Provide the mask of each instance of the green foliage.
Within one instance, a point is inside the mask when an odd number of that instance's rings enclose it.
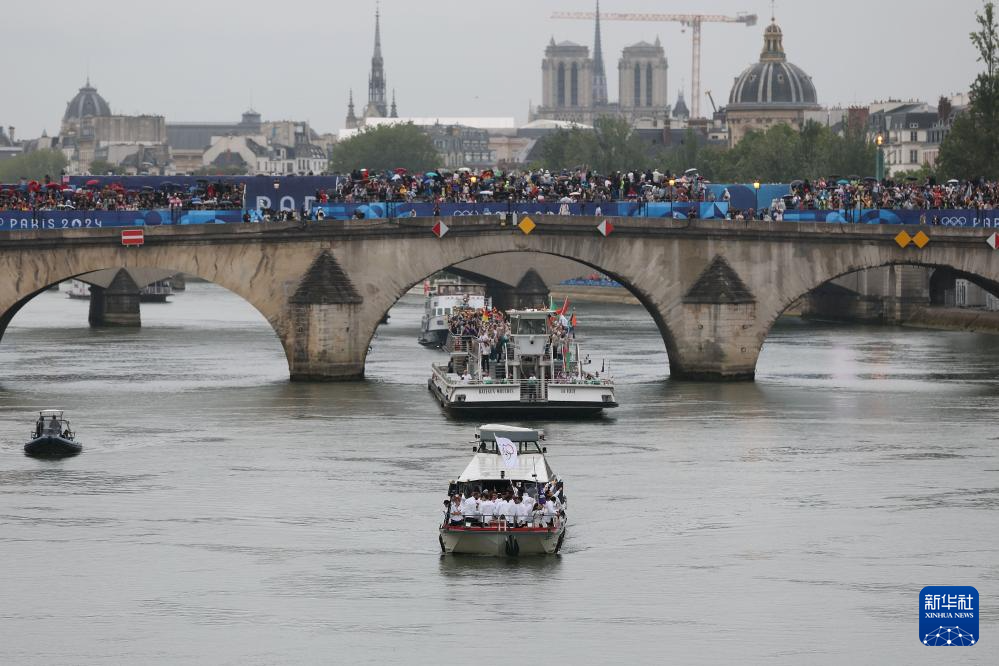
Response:
[[[984,63],[984,71],[979,73],[970,88],[971,103],[968,108],[956,118],[947,136],[941,145],[938,160],[938,171],[942,176],[968,179],[983,177],[993,180],[999,179],[999,162],[996,157],[999,146],[999,27],[996,22],[994,2],[989,1],[984,4],[983,13],[975,13],[979,29],[969,35],[979,54],[978,61]]]
[[[649,154],[640,138],[635,134],[627,120],[613,117],[602,117],[595,120],[593,129],[574,128],[567,130],[559,130],[545,137],[539,147],[540,162],[537,166],[553,170],[578,167],[585,167],[604,174],[617,170],[637,168],[651,168],[657,162]]]
[[[95,175],[105,175],[109,173],[116,175],[123,175],[126,171],[121,167],[113,164],[105,160],[93,160],[89,166],[89,173]]]
[[[587,167],[601,173],[623,170],[657,168],[676,174],[695,167],[706,177],[716,182],[786,182],[796,179],[831,175],[874,175],[876,151],[862,131],[851,131],[842,137],[819,123],[809,122],[799,131],[786,124],[777,125],[764,132],[750,132],[732,149],[702,144],[693,130],[689,129],[680,143],[658,152],[650,151],[630,129],[626,121],[618,119],[598,119],[593,131],[581,129],[561,130],[546,137],[539,148],[540,166],[551,169]]]
[[[364,129],[356,135],[335,145],[330,165],[331,171],[346,172],[356,169],[365,168],[374,171],[382,171],[400,167],[413,171],[424,171],[433,169],[439,166],[440,158],[429,136],[423,131],[411,123],[393,125],[381,125]]]
[[[68,163],[62,152],[56,150],[46,149],[23,154],[0,162],[0,182],[13,182],[22,177],[32,180],[41,180],[47,175],[54,180],[58,180]]]

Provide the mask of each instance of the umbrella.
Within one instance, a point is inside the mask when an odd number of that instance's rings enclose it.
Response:
[[[144,191],[151,191],[155,188],[149,185],[145,185],[140,188]]]
[[[691,168],[684,171],[685,176],[686,175],[691,175],[699,173],[697,168]]]
[[[467,173],[471,172],[471,169],[467,167],[462,167],[455,170],[458,172],[462,172]]]
[[[851,182],[849,180],[840,178],[842,179],[840,179],[835,182],[839,185],[843,185],[848,184]]]
[[[93,179],[86,181],[85,185],[88,186],[95,186],[100,185],[100,181],[96,179]]]
[[[405,175],[407,173],[407,169],[399,167],[401,168],[398,168],[394,169],[394,173],[401,176],[401,175]]]
[[[51,182],[44,185],[48,189],[63,189],[63,186],[59,183]]]
[[[958,185],[959,183],[960,182],[956,179],[950,179],[946,181],[947,186],[948,185]]]
[[[190,203],[193,204],[197,205],[198,204],[202,204],[202,200],[200,198],[194,197],[196,198],[192,198]]]
[[[424,174],[426,178],[435,178],[440,176],[437,172],[429,171]]]

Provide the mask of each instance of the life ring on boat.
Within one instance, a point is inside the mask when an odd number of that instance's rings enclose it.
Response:
[[[519,555],[520,548],[517,540],[513,534],[508,535],[505,543],[505,552],[507,556],[515,557]]]

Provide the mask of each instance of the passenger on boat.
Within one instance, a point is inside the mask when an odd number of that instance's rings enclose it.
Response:
[[[480,524],[480,511],[479,507],[480,497],[480,491],[474,490],[472,496],[464,499],[461,503],[461,511],[462,517],[466,523],[472,523],[474,526]]]
[[[482,499],[479,504],[479,512],[483,526],[489,526],[493,521],[495,516],[496,506],[496,493],[482,493]]]
[[[461,496],[456,493],[452,498],[449,504],[449,511],[450,521],[452,525],[459,525],[462,523]]]

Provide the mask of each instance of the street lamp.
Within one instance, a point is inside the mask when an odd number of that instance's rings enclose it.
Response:
[[[879,132],[876,136],[875,141],[877,149],[876,160],[876,178],[879,183],[884,180],[885,175],[884,172],[885,168],[884,163],[884,152],[883,145],[885,141],[883,134]]]
[[[669,192],[670,214],[672,218],[672,205],[674,197],[674,187],[676,182],[675,178],[671,177],[668,181],[669,188]]]
[[[280,180],[276,177],[273,182],[273,187],[275,191],[279,190],[280,186]]]
[[[758,179],[753,182],[753,186],[755,193],[755,199],[754,220],[758,214],[759,216],[759,192],[761,185]]]

